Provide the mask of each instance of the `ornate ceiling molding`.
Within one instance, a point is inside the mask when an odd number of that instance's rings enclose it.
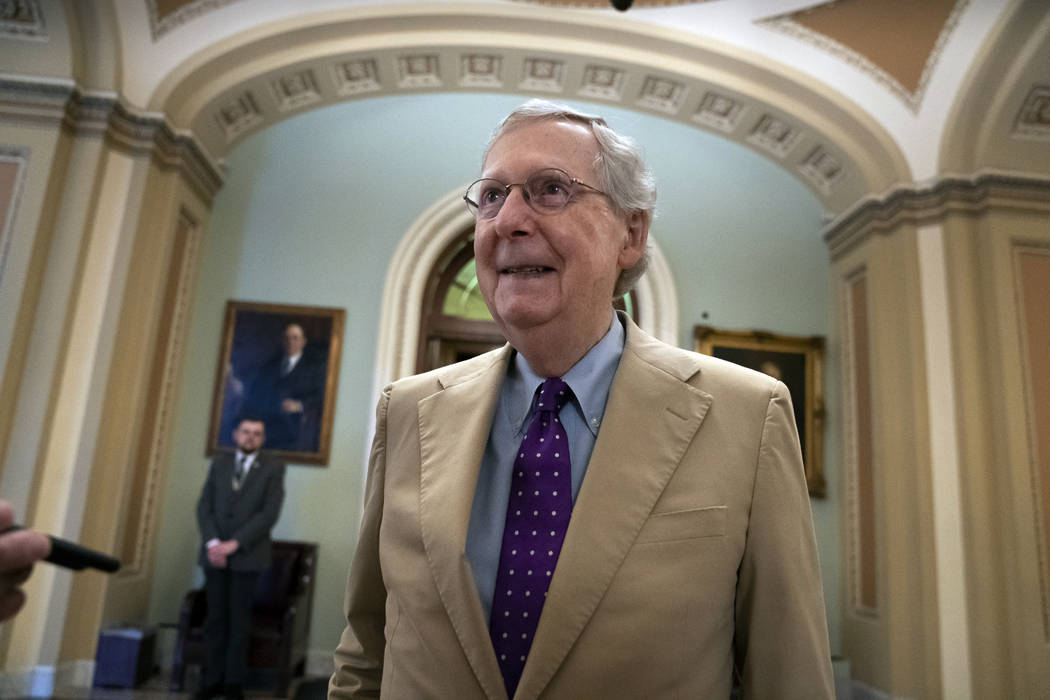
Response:
[[[111,145],[133,155],[153,157],[162,168],[179,170],[189,183],[205,201],[210,202],[223,183],[222,173],[212,162],[192,135],[176,132],[162,116],[143,114],[129,108],[114,95],[83,92],[73,84],[0,79],[0,117],[30,123],[36,126],[51,125],[77,135],[94,135],[105,138]]]
[[[151,37],[155,42],[165,34],[209,12],[236,1],[237,0],[198,0],[184,1],[176,8],[165,13],[158,6],[158,0],[146,0],[150,23]]]
[[[1017,116],[1012,134],[1014,137],[1027,138],[1043,141],[1050,141],[1050,85],[1038,85],[1033,88],[1023,103]]]
[[[796,119],[769,105],[713,84],[602,60],[593,61],[569,56],[534,55],[478,47],[456,51],[447,49],[412,52],[386,52],[341,57],[328,62],[300,65],[251,80],[209,101],[192,126],[213,154],[222,155],[249,134],[296,113],[351,99],[400,93],[443,92],[466,89],[538,95],[550,99],[574,99],[605,102],[673,119],[729,138],[762,153],[807,183],[834,210],[862,195],[863,186],[854,165],[838,146]]]
[[[483,12],[474,7],[466,17],[456,8],[441,7],[430,14],[387,11],[349,12],[322,24],[269,27],[266,34],[236,37],[176,69],[156,92],[149,109],[165,113],[176,127],[193,132],[212,159],[219,160],[245,137],[278,121],[321,107],[353,99],[425,92],[485,92],[604,103],[649,114],[707,131],[761,153],[810,187],[829,212],[840,212],[866,194],[912,178],[897,145],[868,115],[830,88],[738,49],[648,25],[628,24],[602,13],[561,16],[555,22],[517,5],[493,5]]]
[[[46,40],[48,36],[44,15],[37,0],[0,0],[0,37],[11,38]]]
[[[830,251],[832,260],[837,260],[848,253],[873,235],[890,233],[901,225],[917,225],[942,219],[948,211],[978,214],[991,207],[1016,208],[1031,210],[1050,211],[1050,177],[995,171],[983,171],[968,177],[948,175],[926,183],[897,187],[881,196],[865,198],[826,227],[822,235]]]

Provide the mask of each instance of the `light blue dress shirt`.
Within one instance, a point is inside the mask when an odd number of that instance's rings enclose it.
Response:
[[[531,406],[536,391],[545,378],[535,374],[521,355],[516,352],[500,391],[476,487],[467,534],[466,554],[472,568],[486,619],[489,618],[497,573],[514,461],[520,444],[531,420]],[[610,387],[618,366],[625,339],[625,329],[615,314],[609,332],[562,377],[575,396],[562,410],[560,416],[570,447],[572,494],[574,504],[582,483],[603,417]]]

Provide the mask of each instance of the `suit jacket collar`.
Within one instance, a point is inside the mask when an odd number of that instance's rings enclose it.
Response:
[[[256,482],[263,471],[269,467],[273,459],[263,451],[257,451],[251,464],[251,468],[246,473],[240,489],[235,491],[232,487],[232,479],[236,469],[236,450],[228,452],[224,452],[217,460],[217,464],[222,468],[222,477],[221,482],[224,486],[228,485],[231,493],[239,493],[243,492],[247,484]]]
[[[611,388],[604,419],[573,514],[516,698],[535,698],[543,691],[586,625],[703,420],[712,398],[686,382],[700,370],[696,356],[652,339],[628,319],[626,344]],[[483,689],[490,698],[504,698],[505,692],[465,549],[472,500],[496,400],[512,354],[509,345],[500,350],[438,373],[439,391],[418,402],[421,461],[420,513],[423,542],[438,591],[463,649]]]

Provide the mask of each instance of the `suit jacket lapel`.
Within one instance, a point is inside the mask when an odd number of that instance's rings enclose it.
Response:
[[[694,360],[680,352],[669,352],[666,347],[643,334],[629,322],[627,342],[611,388],[603,422],[569,526],[558,563],[516,698],[535,698],[549,682],[589,620],[700,425],[711,402],[711,396],[685,383],[698,369]]]
[[[232,480],[236,461],[235,452],[230,452],[222,454],[216,464],[216,481],[215,486],[218,490],[220,502],[226,502],[233,497],[234,491],[232,485]]]
[[[418,402],[421,458],[420,517],[423,544],[440,596],[464,651],[482,687],[490,698],[506,697],[502,679],[490,642],[488,628],[465,549],[470,514],[477,480],[495,406],[511,355],[510,347],[506,345],[489,367],[464,375],[454,372],[438,378],[444,389]]]
[[[241,481],[240,488],[235,491],[232,487],[233,478],[236,471],[236,452],[231,454],[229,462],[229,476],[226,480],[230,486],[231,491],[237,494],[243,494],[248,486],[259,481],[259,475],[266,467],[266,461],[261,453],[256,454],[250,468],[246,473]]]

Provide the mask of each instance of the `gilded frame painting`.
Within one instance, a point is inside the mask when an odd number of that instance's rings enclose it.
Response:
[[[325,466],[329,459],[345,317],[345,310],[337,308],[237,301],[229,300],[226,307],[213,395],[206,454],[235,449],[232,433],[242,418],[249,417],[264,421],[266,438],[263,448],[290,462]]]
[[[699,352],[726,360],[772,376],[783,382],[790,391],[802,449],[805,472],[809,492],[812,497],[825,497],[826,491],[823,463],[825,405],[823,389],[824,340],[823,336],[796,336],[760,331],[739,331],[723,330],[697,324],[694,329],[695,349]]]

